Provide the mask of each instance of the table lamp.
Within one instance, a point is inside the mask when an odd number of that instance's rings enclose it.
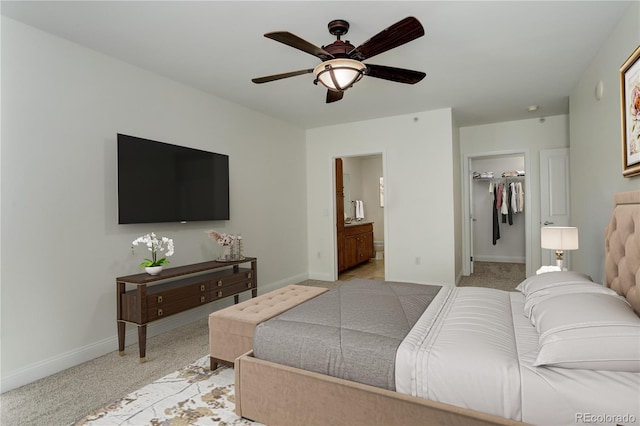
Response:
[[[578,249],[578,229],[575,227],[543,227],[541,230],[541,248],[555,250],[557,266],[563,271],[563,255],[565,250],[574,250]]]

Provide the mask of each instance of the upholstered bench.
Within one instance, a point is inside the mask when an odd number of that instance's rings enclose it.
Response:
[[[214,312],[209,315],[210,366],[213,371],[220,364],[233,366],[235,358],[251,350],[252,346],[255,327],[260,323],[276,316],[301,303],[327,291],[329,289],[316,287],[296,285],[290,285],[282,288]]]

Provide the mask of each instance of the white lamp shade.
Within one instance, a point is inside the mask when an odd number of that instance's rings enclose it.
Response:
[[[316,66],[313,72],[319,82],[329,89],[336,91],[343,91],[350,87],[356,82],[362,78],[363,74],[366,70],[366,66],[362,63],[356,60],[339,58],[326,61]]]
[[[546,249],[559,250],[575,250],[579,248],[578,235],[578,229],[575,227],[543,227],[541,230],[541,247]]]

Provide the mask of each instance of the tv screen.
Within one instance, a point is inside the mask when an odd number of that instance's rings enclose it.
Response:
[[[118,187],[118,204],[119,224],[171,222],[221,220],[229,220],[229,156],[145,139],[126,135],[117,134]]]

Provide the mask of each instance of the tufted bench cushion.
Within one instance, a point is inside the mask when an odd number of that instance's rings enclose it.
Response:
[[[235,358],[251,350],[253,341],[253,335],[256,325],[276,316],[301,303],[327,291],[329,289],[317,287],[294,285],[290,285],[282,288],[214,312],[209,315],[209,336],[211,369],[214,370],[219,363],[232,366]]]

